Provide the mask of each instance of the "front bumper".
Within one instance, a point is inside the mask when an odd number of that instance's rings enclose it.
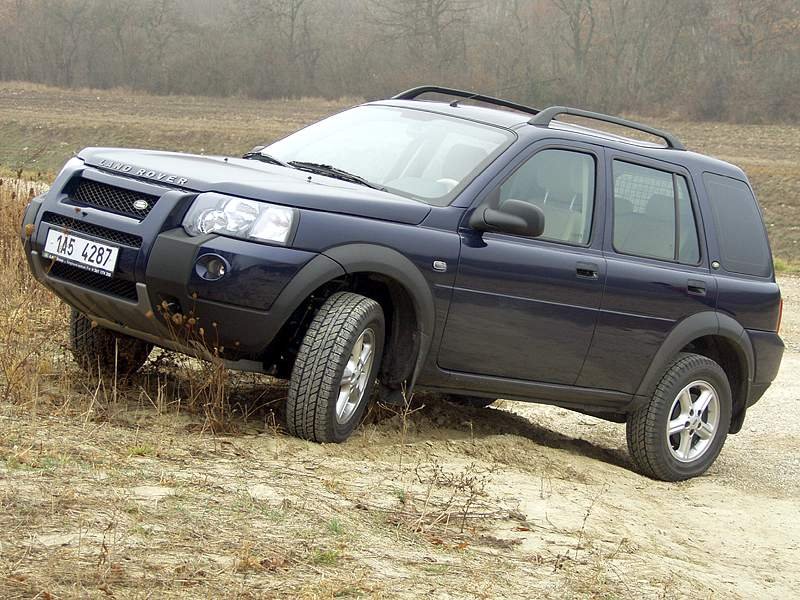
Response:
[[[148,216],[139,221],[88,208],[77,210],[64,193],[53,192],[33,200],[26,211],[21,234],[28,262],[34,276],[66,302],[102,326],[171,349],[206,358],[221,351],[222,358],[258,360],[298,306],[318,283],[345,274],[336,261],[316,253],[214,236],[190,237],[177,225],[194,195],[166,189],[164,194]],[[119,258],[113,279],[43,259],[41,253],[50,227],[63,226],[66,218],[71,223],[75,234],[119,247]],[[213,281],[204,280],[196,268],[197,260],[208,253],[222,257],[229,266],[223,278]],[[125,233],[122,243],[109,238],[110,232]],[[112,177],[102,173],[104,180]]]
[[[223,356],[256,357],[263,353],[292,312],[284,310],[259,310],[204,299],[191,292],[179,282],[165,280],[161,274],[147,282],[134,282],[135,298],[124,297],[87,287],[51,274],[51,261],[43,259],[35,249],[28,255],[35,277],[54,292],[67,303],[97,322],[100,326],[151,342],[159,346],[206,358],[221,350]],[[176,269],[180,263],[172,262],[171,268]]]

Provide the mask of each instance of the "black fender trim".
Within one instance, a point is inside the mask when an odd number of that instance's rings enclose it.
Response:
[[[728,315],[710,311],[706,311],[689,316],[677,324],[668,335],[655,355],[638,388],[631,409],[637,408],[648,401],[668,365],[683,347],[698,338],[711,335],[721,336],[731,341],[747,368],[744,393],[745,401],[734,414],[731,426],[732,434],[740,430],[743,421],[747,403],[754,378],[755,358],[751,341],[747,333],[741,325]]]
[[[349,244],[325,250],[323,255],[335,260],[349,274],[356,274],[362,272],[370,272],[380,274],[395,280],[407,290],[413,302],[418,325],[419,349],[417,358],[407,390],[409,394],[426,360],[432,342],[435,325],[435,306],[430,286],[418,268],[406,257],[397,251],[387,247],[371,244]]]
[[[33,247],[32,242],[32,238],[34,234],[34,229],[39,212],[47,194],[42,194],[31,199],[31,200],[25,208],[20,230],[20,239],[23,246],[30,269],[35,274],[30,254]]]
[[[289,318],[297,307],[316,290],[323,285],[333,280],[343,277],[347,274],[339,263],[322,254],[318,254],[311,259],[285,286],[272,305],[269,312],[273,317],[276,324],[275,334]]]

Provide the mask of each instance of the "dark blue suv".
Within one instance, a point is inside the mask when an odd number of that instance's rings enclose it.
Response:
[[[497,397],[549,403],[626,424],[629,450],[639,470],[652,477],[675,481],[703,473],[717,457],[728,434],[740,431],[747,409],[761,397],[777,373],[784,347],[778,335],[781,301],[761,214],[745,174],[735,166],[688,151],[672,134],[618,118],[565,107],[537,109],[470,92],[427,86],[341,112],[241,158],[199,156],[141,150],[88,148],[67,163],[48,193],[33,200],[24,215],[23,242],[33,275],[72,306],[71,337],[74,355],[85,367],[131,373],[143,364],[153,344],[289,380],[286,427],[294,435],[321,442],[344,442],[359,423],[377,380],[382,399],[395,402],[415,388],[440,392],[456,403],[486,407]],[[638,131],[663,141],[645,142],[565,122],[565,114]]]

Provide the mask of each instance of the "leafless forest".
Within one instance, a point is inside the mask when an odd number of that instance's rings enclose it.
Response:
[[[535,104],[568,103],[604,110],[697,119],[753,122],[798,120],[800,116],[800,2],[794,0],[406,0],[0,0],[0,80],[23,80],[68,87],[127,88],[155,93],[274,98],[310,96],[335,97],[378,97],[423,82],[435,82],[488,92]]]

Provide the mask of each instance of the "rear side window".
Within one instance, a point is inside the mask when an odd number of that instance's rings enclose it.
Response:
[[[613,244],[617,252],[690,264],[699,264],[700,252],[695,218],[686,181],[682,176],[651,168],[615,160],[613,165],[614,181],[614,229]]]
[[[685,264],[698,264],[700,260],[699,243],[696,224],[686,180],[681,176],[675,176],[678,211],[678,261]]]
[[[742,181],[710,173],[704,173],[703,180],[708,194],[720,249],[720,259],[723,266],[727,271],[756,276],[769,276],[772,272],[769,248],[763,223],[757,203],[748,185]]]

